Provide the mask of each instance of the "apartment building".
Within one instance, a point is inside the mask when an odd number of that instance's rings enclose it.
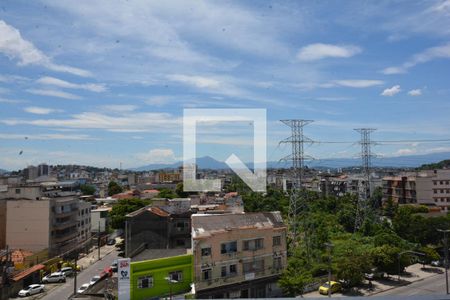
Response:
[[[78,242],[81,244],[90,239],[91,237],[91,203],[84,201],[80,201],[79,203],[78,216]]]
[[[403,204],[417,204],[416,185],[416,178],[415,174],[405,174],[398,176],[389,176],[383,177],[382,181],[383,201],[384,202],[391,198],[394,203]]]
[[[192,215],[192,232],[194,264],[194,287],[197,298],[256,298],[281,296],[281,291],[276,283],[280,275],[286,266],[286,227],[279,212],[266,212],[261,213],[223,214],[219,215],[201,214]]]
[[[417,203],[429,206],[436,206],[440,207],[444,211],[450,211],[450,170],[443,169],[441,170],[432,170],[422,171],[418,173],[416,179],[417,199]]]
[[[3,208],[3,213],[0,213],[6,216],[4,222],[5,226],[0,227],[0,243],[0,248],[4,248],[7,244],[10,248],[18,248],[28,250],[34,252],[38,252],[47,249],[50,256],[54,256],[68,251],[76,247],[78,240],[78,217],[79,201],[75,194],[68,183],[60,182],[56,183],[25,184],[8,186],[8,188],[0,193],[1,208]]]

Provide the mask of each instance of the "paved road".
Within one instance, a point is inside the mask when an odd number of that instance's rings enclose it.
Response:
[[[118,258],[118,252],[115,250],[101,259],[78,274],[77,279],[77,290],[83,283],[88,283],[93,276],[97,275],[107,267],[110,266],[113,261]],[[58,299],[62,300],[67,299],[73,292],[74,280],[72,277],[67,279],[66,283],[58,286],[54,288],[49,287],[44,297],[39,299],[46,300],[53,300]]]
[[[446,291],[445,274],[439,274],[420,281],[417,281],[405,286],[397,287],[393,289],[382,292],[373,296],[405,296],[428,295],[445,295]],[[450,297],[446,297],[445,299],[450,299]]]

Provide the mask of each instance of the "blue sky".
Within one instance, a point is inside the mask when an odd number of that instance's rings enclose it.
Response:
[[[353,128],[372,127],[379,129],[372,136],[376,140],[421,139],[449,138],[450,56],[450,1],[145,1],[13,1],[3,0],[0,7],[0,168],[15,169],[38,163],[74,163],[113,167],[134,167],[152,163],[171,163],[182,157],[182,116],[184,108],[266,108],[268,118],[268,160],[277,160],[289,152],[289,147],[278,146],[278,141],[289,135],[289,130],[278,119],[298,118],[315,120],[304,129],[307,135],[317,141],[357,141],[359,137]],[[250,160],[252,150],[251,133],[247,124],[213,124],[204,128],[197,154],[224,159],[234,152],[244,160]],[[409,143],[397,145],[379,145],[374,150],[381,156],[394,156],[450,151],[449,143]],[[354,157],[358,152],[358,144],[314,144],[306,149],[315,158]]]

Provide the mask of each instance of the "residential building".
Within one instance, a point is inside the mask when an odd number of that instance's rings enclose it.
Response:
[[[160,183],[169,182],[180,182],[182,179],[181,173],[171,173],[161,172],[159,173],[158,174],[158,180]]]
[[[111,211],[111,207],[98,207],[100,208],[92,209],[91,212],[91,233],[94,233],[99,234],[106,233],[110,225],[110,219],[109,212]]]
[[[79,201],[78,218],[78,242],[81,244],[90,239],[91,237],[91,203],[89,202],[83,201]]]
[[[382,182],[383,202],[387,201],[388,199],[392,199],[394,203],[403,204],[417,204],[416,189],[416,178],[415,174],[405,174],[398,176],[389,176],[383,177]]]
[[[0,248],[7,245],[11,248],[28,250],[33,252],[37,252],[47,249],[49,256],[54,256],[76,248],[78,237],[78,209],[79,201],[75,193],[70,191],[70,186],[60,182],[19,185],[8,186],[7,191],[0,192],[0,197],[5,217],[5,226],[0,228],[0,237],[4,236],[4,245],[0,245]]]
[[[287,261],[286,242],[286,227],[279,212],[266,212],[264,213],[226,214],[217,215],[203,214],[192,215],[192,231],[194,263],[194,287],[197,298],[256,298],[281,296],[281,291],[276,283],[280,275],[286,266]]]
[[[133,262],[130,265],[130,299],[136,300],[155,299],[160,299],[164,297],[170,297],[173,295],[189,292],[191,288],[192,278],[192,254],[186,254],[177,256],[160,258],[156,259]]]
[[[417,203],[429,206],[436,206],[440,208],[444,211],[450,211],[450,170],[444,169],[440,170],[431,170],[423,171],[419,172],[416,178],[417,199]]]
[[[145,249],[154,249],[191,248],[191,222],[190,199],[180,198],[176,199],[165,200],[167,204],[159,206],[150,205],[131,213],[126,216],[125,241],[126,247],[125,251],[127,257],[132,257]]]
[[[38,173],[38,168],[34,166],[31,165],[29,166],[23,170],[23,173],[25,180],[33,180],[39,176]]]

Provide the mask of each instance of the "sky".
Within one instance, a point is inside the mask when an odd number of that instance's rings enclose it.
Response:
[[[267,159],[275,161],[290,153],[289,145],[278,143],[290,135],[290,129],[278,120],[284,119],[305,119],[315,121],[303,128],[306,135],[317,143],[306,146],[306,152],[317,159],[357,157],[359,134],[352,129],[364,127],[376,128],[372,140],[450,139],[450,0],[422,1],[152,1],[129,0],[125,1],[1,0],[0,7],[0,168],[12,170],[43,162],[50,164],[72,163],[98,166],[131,168],[154,163],[170,163],[180,160],[183,154],[182,127],[183,109],[204,108],[259,108],[267,111]],[[253,153],[252,123],[243,122],[218,122],[198,125],[197,157],[208,155],[223,161],[233,152],[244,161],[250,161]],[[450,142],[421,143],[412,142],[392,145],[379,144],[372,149],[381,157],[408,155],[450,151]],[[349,143],[323,143],[326,141],[337,141]]]

